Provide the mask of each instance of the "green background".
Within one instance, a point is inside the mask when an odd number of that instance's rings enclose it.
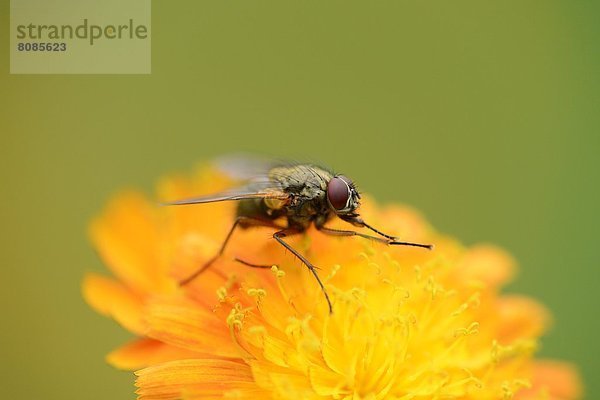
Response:
[[[521,274],[509,290],[533,295],[552,308],[557,323],[543,340],[542,355],[577,362],[586,380],[588,398],[600,398],[600,345],[596,335],[599,323],[598,192],[600,30],[598,1],[538,1],[459,2],[350,1],[154,1],[152,12],[152,74],[147,76],[21,76],[8,74],[8,2],[3,0],[0,24],[0,169],[2,193],[0,197],[0,289],[2,361],[0,365],[2,399],[132,399],[133,377],[104,365],[104,354],[130,337],[121,327],[91,311],[80,297],[80,282],[85,271],[104,271],[86,238],[86,225],[117,189],[133,186],[149,191],[158,177],[170,171],[189,170],[198,162],[223,153],[246,151],[285,157],[318,160],[341,170],[382,201],[403,201],[420,208],[437,228],[470,243],[488,241],[507,247],[521,263]]]

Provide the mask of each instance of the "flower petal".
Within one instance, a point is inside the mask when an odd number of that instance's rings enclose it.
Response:
[[[123,284],[113,279],[94,274],[89,274],[84,278],[83,287],[83,296],[88,303],[101,314],[111,317],[131,332],[141,335],[146,331],[143,316],[143,302],[141,298],[130,290]]]
[[[146,318],[149,328],[148,336],[172,345],[193,351],[227,357],[236,357],[240,355],[231,338],[226,322],[218,317],[213,313],[192,300],[181,298],[171,298],[167,299],[157,299],[150,303],[146,311]]]
[[[97,250],[104,261],[119,278],[129,286],[136,290],[147,293],[162,293],[174,288],[175,284],[168,276],[168,265],[161,255],[161,243],[157,218],[155,211],[144,197],[135,193],[125,193],[113,200],[109,205],[103,216],[93,221],[90,227],[90,236]]]
[[[151,400],[158,399],[165,400],[187,398],[221,398],[235,394],[245,395],[248,399],[259,390],[253,380],[251,371],[249,366],[242,362],[214,359],[189,359],[170,362],[144,369],[136,372],[137,378],[136,382],[138,399],[143,400]],[[253,398],[265,398],[259,396]]]
[[[456,270],[457,272],[464,281],[478,281],[493,286],[499,286],[511,280],[515,272],[516,264],[513,258],[505,251],[497,246],[482,244],[471,248],[465,253]]]
[[[533,399],[542,398],[550,400],[573,400],[581,398],[583,394],[583,386],[578,373],[575,367],[569,363],[550,360],[539,360],[534,364],[533,384],[531,389],[520,392],[516,399],[521,400],[526,400]]]
[[[551,319],[549,311],[540,303],[528,297],[517,295],[507,295],[498,298],[498,302],[497,321],[499,322],[498,331],[498,338],[504,343],[509,343],[520,338],[537,338],[545,331],[550,323]]]
[[[107,362],[117,368],[127,370],[135,370],[147,367],[152,365],[180,359],[197,358],[201,354],[185,349],[181,349],[153,339],[143,338],[139,338],[111,352],[107,357]]]

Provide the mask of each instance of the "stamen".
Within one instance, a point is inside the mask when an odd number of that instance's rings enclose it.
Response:
[[[466,311],[471,308],[476,308],[479,306],[480,302],[480,293],[476,292],[464,303],[461,304],[456,311],[455,311],[451,314],[454,318],[455,317],[460,315]]]
[[[255,297],[256,301],[257,307],[261,304],[263,298],[265,297],[267,293],[265,289],[259,288],[250,288],[247,290],[247,294],[251,297]]]
[[[229,328],[230,335],[233,342],[241,353],[246,355],[247,357],[254,358],[254,357],[242,344],[238,337],[237,332],[241,331],[243,327],[243,322],[246,314],[250,309],[248,308],[244,309],[240,303],[236,303],[234,307],[231,310],[226,320],[227,324]]]
[[[273,265],[271,268],[272,273],[274,274],[276,278],[277,286],[280,292],[282,297],[285,301],[286,303],[290,304],[294,307],[291,296],[289,295],[284,286],[282,282],[282,278],[286,276],[286,275],[285,271],[281,270],[277,265]]]
[[[537,342],[533,340],[520,340],[510,345],[506,346],[501,345],[495,340],[492,344],[491,356],[492,362],[496,364],[505,359],[514,357],[518,355],[529,354],[533,352],[537,349]]]
[[[225,303],[226,301],[227,295],[228,293],[226,287],[222,286],[216,290],[216,292],[217,296],[220,303]]]
[[[508,400],[513,399],[515,394],[519,389],[524,388],[531,388],[531,383],[527,380],[520,379],[516,379],[512,381],[507,381],[503,382],[502,386],[503,394],[503,399]]]
[[[454,337],[468,336],[475,335],[479,333],[479,323],[477,322],[473,322],[466,328],[461,328],[456,330],[454,334]]]
[[[330,273],[322,280],[325,282],[329,282],[337,273],[341,268],[342,267],[338,264],[335,264],[331,269]]]

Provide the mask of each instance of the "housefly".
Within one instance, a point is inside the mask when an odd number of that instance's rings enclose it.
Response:
[[[322,291],[332,313],[332,303],[314,265],[284,239],[289,236],[304,233],[312,224],[322,233],[334,236],[358,236],[388,245],[398,245],[413,246],[432,249],[432,245],[400,241],[395,237],[387,234],[368,224],[359,216],[360,195],[354,184],[349,178],[313,164],[291,163],[271,163],[254,170],[243,185],[223,192],[165,203],[167,205],[183,205],[200,204],[225,201],[238,201],[235,219],[218,252],[201,266],[192,274],[179,283],[183,286],[192,281],[213,264],[223,253],[236,228],[247,228],[259,226],[274,228],[273,238],[302,262],[314,276]],[[328,227],[327,223],[337,217],[355,227],[368,229],[377,235],[371,235],[353,230],[341,230]],[[258,265],[236,258],[236,260],[250,267],[269,268],[272,265]]]

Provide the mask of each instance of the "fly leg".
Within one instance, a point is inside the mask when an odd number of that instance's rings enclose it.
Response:
[[[330,314],[333,313],[332,304],[327,292],[323,284],[318,275],[316,270],[317,268],[308,260],[284,240],[283,238],[290,235],[299,233],[298,231],[291,229],[284,229],[274,233],[273,238],[279,242],[283,246],[298,258],[309,270],[313,274],[317,281],[325,297],[328,304]]]
[[[288,250],[304,264],[315,277],[327,301],[330,313],[333,312],[331,301],[325,288],[317,273],[317,267],[315,266],[290,245],[283,240],[284,237],[300,233],[296,230],[292,229],[282,229],[273,234],[274,239]],[[237,261],[247,266],[255,268],[272,268],[272,265],[265,265],[250,263],[236,257],[236,261]]]
[[[223,253],[235,229],[242,223],[255,226],[263,226],[281,229],[281,227],[270,221],[261,219],[242,216],[238,216],[235,220],[226,237],[219,250],[215,255],[188,277],[179,282],[179,286],[184,286],[191,282],[214,263]]]
[[[255,268],[268,269],[272,268],[273,266],[272,264],[268,265],[269,264],[256,264],[248,262],[237,257],[234,260],[240,263],[249,267]]]
[[[382,238],[383,237],[377,237],[350,230],[339,230],[322,226],[317,228],[318,230],[326,234],[333,236],[357,236],[361,237],[381,243],[389,245],[403,245],[419,247],[426,248],[431,250],[433,246],[431,245],[417,243],[397,241],[395,237],[390,236],[386,235]]]
[[[317,227],[318,230],[328,235],[335,236],[357,236],[361,237],[381,243],[386,244],[391,244],[395,242],[392,239],[373,236],[350,230],[342,230],[330,228],[323,226],[319,226],[321,227]]]
[[[355,217],[351,219],[346,219],[346,222],[352,223],[354,226],[365,227],[386,239],[378,241],[391,245],[401,245],[425,248],[431,250],[432,250],[434,246],[430,244],[426,244],[398,241],[396,237],[386,234],[366,223],[365,221],[358,217]],[[352,231],[340,230],[317,226],[317,228],[325,233],[341,236],[353,236],[357,235],[365,238],[377,240],[377,238],[357,232]]]

